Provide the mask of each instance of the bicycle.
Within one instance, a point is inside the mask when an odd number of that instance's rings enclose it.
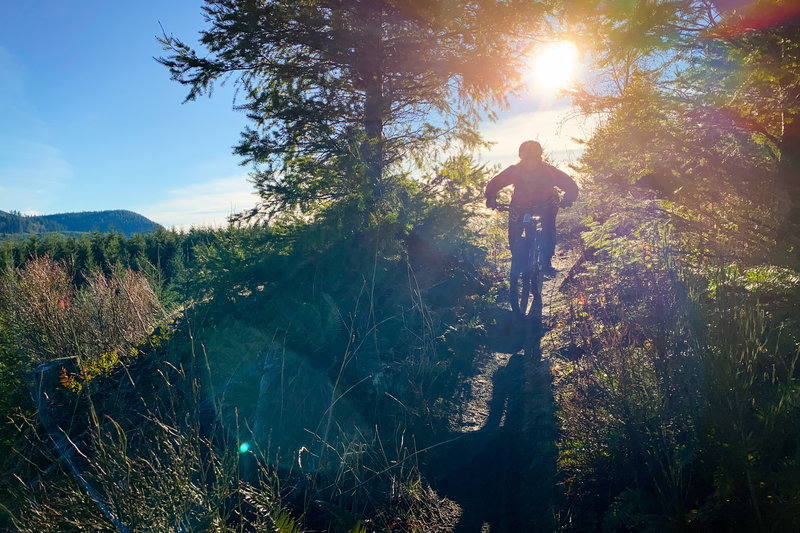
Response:
[[[539,223],[541,219],[540,213],[549,206],[552,201],[532,206],[514,206],[512,211],[511,204],[497,204],[495,208],[499,211],[508,211],[510,219],[515,216],[522,217],[523,229],[516,242],[511,248],[512,256],[510,272],[509,297],[512,311],[520,317],[532,316],[541,313],[542,305],[542,295],[543,275],[541,263],[541,227]],[[529,296],[532,296],[529,309]]]

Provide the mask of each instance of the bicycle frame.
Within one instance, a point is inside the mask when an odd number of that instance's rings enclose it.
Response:
[[[540,315],[542,307],[542,293],[543,275],[540,262],[541,240],[540,213],[550,204],[546,203],[533,206],[512,206],[508,204],[497,204],[497,211],[510,211],[509,219],[516,214],[522,219],[522,232],[512,244],[512,257],[510,275],[509,293],[512,310],[517,314],[523,317],[527,316]],[[529,296],[532,296],[529,308]]]

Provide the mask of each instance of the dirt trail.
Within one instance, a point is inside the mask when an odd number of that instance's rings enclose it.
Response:
[[[542,357],[540,342],[553,307],[558,302],[558,290],[579,255],[573,251],[561,251],[552,259],[558,273],[544,283],[542,320],[520,320],[508,310],[501,311],[489,332],[487,346],[476,347],[474,373],[465,383],[466,402],[454,429],[457,436],[443,453],[446,463],[438,465],[442,470],[435,482],[441,494],[457,502],[463,510],[456,531],[473,532],[530,531],[553,531],[555,518],[553,512],[558,495],[556,489],[557,431],[548,357]]]

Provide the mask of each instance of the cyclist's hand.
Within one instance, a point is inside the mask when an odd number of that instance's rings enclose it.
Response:
[[[487,198],[486,201],[486,207],[492,209],[496,209],[497,207],[497,202],[496,198]]]

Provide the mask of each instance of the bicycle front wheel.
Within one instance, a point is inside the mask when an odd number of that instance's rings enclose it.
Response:
[[[530,276],[530,290],[532,294],[532,301],[529,315],[541,318],[542,312],[542,294],[544,274],[540,265],[541,243],[541,231],[539,228],[535,235],[535,239],[532,245],[533,251],[529,270]]]
[[[532,300],[530,309],[528,313],[528,316],[541,318],[543,306],[542,297],[543,279],[544,277],[541,269],[537,264],[531,269],[530,282],[530,288],[532,295]]]
[[[521,261],[517,262],[512,258],[511,274],[509,286],[510,300],[511,307],[514,313],[524,317],[528,311],[528,305],[531,292],[531,274],[527,264]]]

